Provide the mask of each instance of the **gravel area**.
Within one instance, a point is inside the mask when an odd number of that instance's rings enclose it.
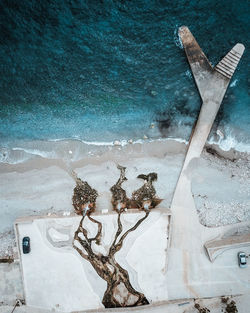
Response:
[[[224,225],[227,225],[250,220],[250,163],[248,159],[240,159],[232,161],[212,155],[204,151],[202,159],[197,162],[199,163],[195,171],[192,176],[192,191],[200,221],[204,226],[213,227]]]
[[[1,241],[0,250],[0,258],[2,259],[9,258],[9,257],[13,258],[14,254],[13,251],[13,247],[16,245],[15,238],[14,230],[10,230],[3,233],[0,233],[0,243]]]

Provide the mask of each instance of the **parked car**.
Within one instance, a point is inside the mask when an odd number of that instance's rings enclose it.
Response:
[[[246,254],[243,252],[238,252],[238,259],[239,267],[243,268],[247,267]]]
[[[30,252],[30,238],[28,237],[23,237],[22,244],[23,253],[26,254]]]

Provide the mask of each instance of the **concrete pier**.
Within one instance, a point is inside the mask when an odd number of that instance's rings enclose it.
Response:
[[[182,26],[179,30],[179,34],[181,39],[198,89],[202,100],[203,101],[197,122],[189,142],[189,146],[183,168],[183,171],[190,161],[192,159],[200,156],[209,134],[214,121],[217,114],[231,78],[245,49],[243,45],[239,43],[235,45],[227,55],[213,68],[205,55],[201,49],[187,26]]]
[[[213,68],[191,33],[187,27],[180,27],[179,34],[181,39],[203,103],[202,104],[199,116],[190,139],[185,159],[175,190],[171,205],[172,217],[172,232],[168,260],[168,282],[175,281],[174,285],[168,284],[168,292],[169,298],[176,298],[177,295],[189,298],[199,298],[205,295],[212,296],[213,293],[217,295],[242,293],[249,292],[249,281],[245,278],[248,273],[241,271],[236,260],[238,245],[232,245],[231,250],[227,241],[227,249],[221,250],[222,254],[212,263],[205,253],[204,244],[223,237],[225,230],[224,226],[213,228],[206,227],[200,224],[191,188],[192,172],[198,164],[194,160],[199,158],[203,149],[222,101],[231,78],[244,51],[244,45],[238,44],[221,60],[217,66]],[[246,238],[241,238],[244,249],[249,248]],[[220,242],[214,242],[214,245],[224,244]]]

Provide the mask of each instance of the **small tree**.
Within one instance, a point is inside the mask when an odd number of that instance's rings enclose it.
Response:
[[[121,250],[124,241],[128,234],[136,230],[140,225],[150,214],[150,210],[162,201],[156,197],[156,192],[152,182],[157,179],[157,173],[152,173],[145,175],[139,175],[138,178],[144,179],[144,185],[139,189],[133,193],[131,200],[127,197],[126,192],[121,186],[123,182],[127,180],[125,176],[125,167],[117,166],[120,171],[120,176],[116,184],[111,187],[112,197],[112,207],[117,213],[117,230],[113,241],[106,256],[99,253],[95,253],[92,248],[92,241],[100,246],[102,235],[102,223],[93,218],[90,214],[95,211],[96,203],[96,199],[98,195],[97,191],[91,188],[88,183],[76,177],[76,185],[72,199],[74,208],[76,213],[82,216],[78,227],[74,235],[73,246],[82,258],[89,261],[99,276],[107,282],[107,288],[103,297],[102,303],[107,308],[145,305],[149,303],[144,294],[134,289],[130,282],[129,275],[127,271],[119,265],[115,258],[115,254]],[[123,226],[121,220],[121,216],[128,208],[136,208],[145,212],[145,215],[135,223],[135,225],[122,234],[123,230]],[[83,225],[84,220],[86,217],[92,222],[98,224],[98,229],[96,235],[90,239],[88,232]]]

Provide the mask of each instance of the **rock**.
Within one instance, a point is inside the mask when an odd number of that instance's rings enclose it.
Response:
[[[152,96],[156,96],[158,93],[156,91],[152,90],[151,93]]]
[[[216,134],[222,139],[224,139],[224,135],[222,131],[218,129],[217,128]]]
[[[133,142],[132,138],[131,140],[130,138],[128,141],[129,144],[132,144]]]
[[[63,216],[70,216],[70,212],[63,212]]]
[[[113,143],[114,146],[121,146],[121,142],[117,140],[116,139]]]

